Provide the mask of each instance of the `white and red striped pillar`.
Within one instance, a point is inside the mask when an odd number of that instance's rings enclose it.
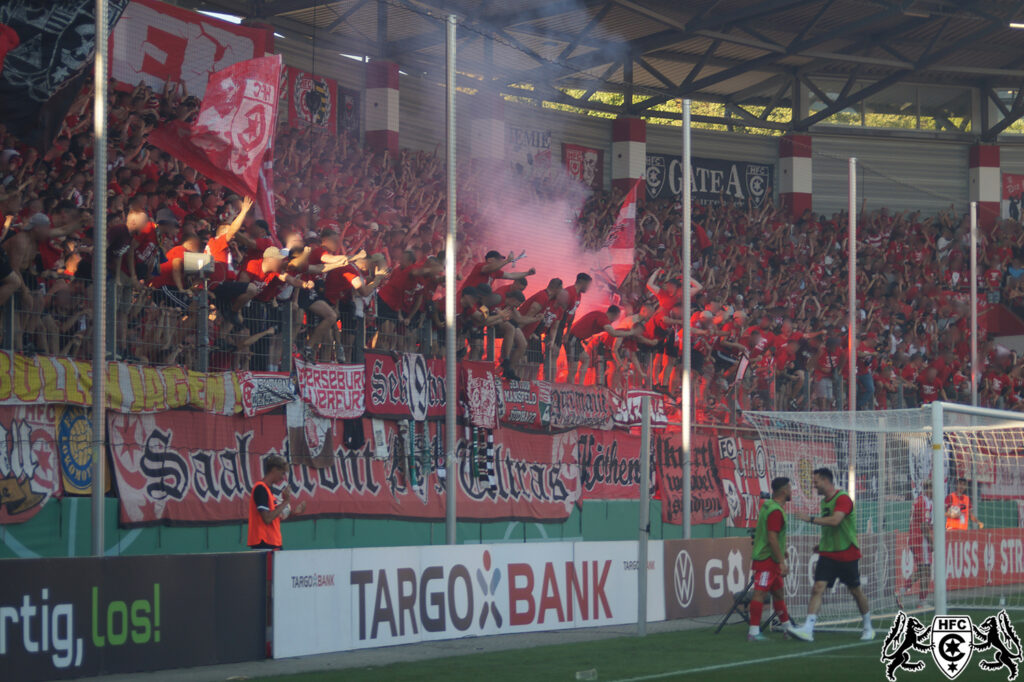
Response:
[[[1002,187],[1001,172],[1000,149],[998,145],[976,144],[969,149],[969,200],[978,202],[978,226],[985,228],[991,227],[999,220],[1001,212],[1001,191]]]
[[[365,138],[367,146],[377,152],[387,150],[394,156],[398,154],[399,132],[399,68],[396,63],[385,61],[372,61],[367,64],[366,71]]]
[[[617,188],[625,195],[636,181],[645,177],[646,171],[646,122],[639,118],[621,117],[613,122],[612,132],[613,136],[612,151],[612,188]],[[638,198],[642,197],[644,193],[638,193]]]
[[[810,135],[802,134],[788,134],[779,139],[779,187],[780,207],[783,212],[795,219],[800,217],[807,210],[812,209],[812,140]]]
[[[499,95],[489,94],[478,94],[472,101],[472,116],[470,128],[470,153],[477,169],[489,171],[503,166],[506,159],[506,132],[504,112],[504,101]]]

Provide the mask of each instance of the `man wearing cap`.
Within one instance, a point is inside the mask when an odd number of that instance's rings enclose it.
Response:
[[[494,280],[499,279],[515,280],[532,275],[536,272],[533,268],[523,272],[505,272],[502,268],[513,262],[514,254],[510,253],[507,258],[503,258],[500,252],[491,249],[485,256],[485,261],[476,264],[462,282],[462,288],[473,287],[483,284],[493,287]]]

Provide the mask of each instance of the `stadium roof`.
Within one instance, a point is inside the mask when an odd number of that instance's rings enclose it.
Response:
[[[636,113],[680,97],[724,103],[731,115],[764,125],[772,108],[790,107],[796,97],[815,96],[822,105],[796,121],[775,125],[799,131],[899,84],[921,84],[978,88],[982,94],[983,138],[992,138],[1024,114],[1024,27],[1015,30],[1010,24],[1024,21],[1024,3],[1016,0],[515,0],[186,0],[183,4],[206,10],[228,12],[269,23],[285,36],[315,39],[319,47],[397,61],[404,70],[441,78],[444,64],[444,15],[459,15],[459,71],[471,71],[504,92],[523,93],[514,86],[528,84],[547,100],[621,114]],[[627,96],[620,107],[590,100],[596,91],[617,91]],[[743,107],[752,105],[764,107],[756,116]],[[823,78],[834,85],[822,87]]]

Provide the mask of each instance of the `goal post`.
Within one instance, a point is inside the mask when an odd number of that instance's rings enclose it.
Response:
[[[851,412],[749,412],[744,415],[757,429],[771,476],[786,476],[794,482],[789,512],[818,513],[821,498],[811,484],[813,470],[822,466],[832,470],[836,487],[847,490],[853,499],[859,546],[861,583],[874,615],[885,616],[899,610],[943,613],[963,608],[1024,608],[1024,445],[1024,413],[937,402],[917,409]],[[790,574],[786,582],[787,605],[798,618],[805,613],[817,557],[813,552],[821,528],[791,519],[788,530]],[[840,585],[827,591],[817,622],[828,627],[858,626],[860,618],[853,600]],[[962,518],[948,519],[956,504],[947,505],[947,496],[956,492],[958,479],[966,479],[968,499],[949,498],[964,502]],[[930,499],[923,492],[931,485]]]

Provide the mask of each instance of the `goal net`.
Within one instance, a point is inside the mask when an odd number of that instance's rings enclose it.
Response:
[[[812,471],[824,467],[832,471],[836,487],[848,491],[854,500],[862,586],[873,614],[882,617],[898,610],[947,612],[969,608],[1024,608],[1024,414],[938,403],[917,409],[868,412],[748,412],[745,416],[757,429],[768,458],[770,475],[790,477],[793,487],[787,543],[790,571],[785,584],[788,610],[799,620],[805,615],[818,556],[814,552],[821,528],[792,518],[794,511],[818,515],[822,498],[812,485]],[[860,614],[847,589],[839,584],[826,590],[817,621],[823,626],[859,628]]]

